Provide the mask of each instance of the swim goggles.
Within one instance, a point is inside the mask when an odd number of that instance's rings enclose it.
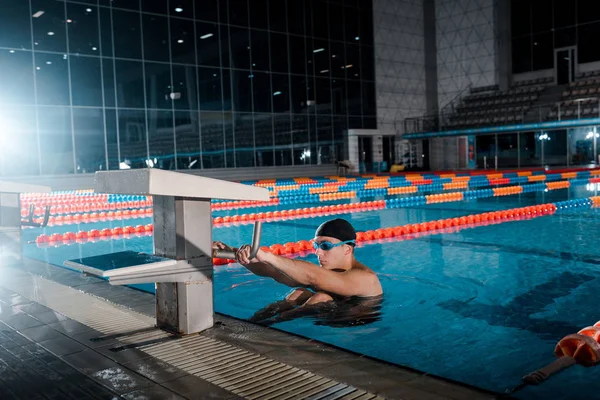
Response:
[[[316,250],[320,248],[324,251],[328,251],[335,247],[337,247],[343,244],[350,244],[350,243],[354,244],[356,242],[353,240],[347,240],[349,241],[344,241],[334,244],[328,241],[320,242],[313,242],[313,248]]]

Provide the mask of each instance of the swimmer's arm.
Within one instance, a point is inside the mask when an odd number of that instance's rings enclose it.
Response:
[[[307,261],[292,259],[275,255],[271,253],[261,252],[260,256],[261,260],[288,276],[302,285],[309,286],[316,290],[331,293],[342,296],[372,296],[381,294],[381,291],[374,289],[380,287],[376,275],[372,273],[360,270],[351,270],[343,273],[327,270]]]

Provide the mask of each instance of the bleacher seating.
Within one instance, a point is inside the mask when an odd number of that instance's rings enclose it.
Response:
[[[544,77],[546,78],[541,78],[531,79],[527,80],[515,81],[512,86],[515,87],[527,86],[542,85],[547,85],[553,82],[554,81],[554,77]]]
[[[548,115],[547,120],[557,120],[560,112],[560,119],[590,118],[599,116],[600,106],[600,71],[589,71],[587,72],[578,74],[576,80],[568,85],[567,89],[563,91],[560,101],[552,109]]]

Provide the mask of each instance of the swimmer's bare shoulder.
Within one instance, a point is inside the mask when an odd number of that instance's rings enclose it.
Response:
[[[358,273],[364,276],[365,278],[363,282],[364,288],[368,290],[370,296],[374,296],[381,295],[383,291],[381,284],[378,277],[375,272],[365,265],[356,260],[353,261],[352,267],[350,271],[354,271],[354,273]]]

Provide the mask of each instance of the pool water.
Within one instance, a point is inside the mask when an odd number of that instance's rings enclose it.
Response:
[[[556,215],[467,229],[452,234],[438,234],[407,240],[369,244],[356,248],[356,258],[378,273],[384,289],[381,317],[372,323],[352,326],[328,326],[309,316],[275,324],[275,328],[312,338],[359,353],[500,393],[518,384],[522,376],[554,361],[553,349],[560,339],[600,320],[600,311],[595,296],[600,285],[600,246],[596,245],[600,232],[600,209],[576,209]],[[597,193],[582,187],[572,189],[369,212],[343,214],[359,231],[592,196]],[[285,297],[292,290],[267,278],[255,276],[238,264],[215,267],[215,308],[217,312],[247,320],[258,310]],[[526,388],[515,396],[522,399],[561,398],[594,398],[600,390],[600,369],[575,366],[537,387]],[[39,248],[34,244],[25,245],[26,256],[61,266],[65,260],[126,250],[152,252],[152,238],[142,237],[57,247]],[[315,228],[332,216],[264,223],[262,244],[268,245],[312,238]],[[140,219],[23,230],[26,240],[34,240],[38,234],[151,223],[150,219]],[[236,246],[251,239],[252,225],[220,228],[213,229],[213,238]],[[240,209],[232,213],[252,213],[254,209]],[[152,285],[143,285],[142,290],[153,290]],[[316,261],[316,256],[310,255],[305,259]],[[275,209],[295,208],[283,205]]]

